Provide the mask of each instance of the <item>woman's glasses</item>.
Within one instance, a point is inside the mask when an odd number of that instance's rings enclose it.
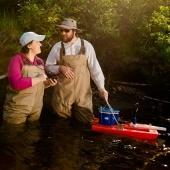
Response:
[[[68,33],[70,30],[68,29],[62,29],[60,30],[62,34],[62,32]]]

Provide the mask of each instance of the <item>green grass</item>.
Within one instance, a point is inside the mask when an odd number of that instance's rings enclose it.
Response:
[[[14,54],[18,52],[20,48],[19,43],[19,38],[22,32],[21,29],[21,27],[17,21],[14,14],[13,13],[9,14],[4,12],[4,13],[0,15],[0,51],[1,52],[0,59],[0,75],[6,72],[7,70],[8,65],[11,58]]]

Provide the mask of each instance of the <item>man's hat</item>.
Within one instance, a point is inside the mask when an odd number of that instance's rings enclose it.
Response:
[[[77,28],[77,22],[74,20],[70,18],[65,18],[64,21],[62,21],[61,25],[57,25],[57,27],[65,29],[74,29],[81,33],[83,31]]]
[[[39,41],[43,41],[45,39],[45,35],[39,35],[33,32],[27,32],[23,34],[20,38],[20,43],[22,47],[26,45],[30,42],[34,40]]]

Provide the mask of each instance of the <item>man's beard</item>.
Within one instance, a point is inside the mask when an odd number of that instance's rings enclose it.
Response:
[[[66,43],[70,42],[74,37],[74,33],[73,33],[68,37],[67,35],[63,36],[62,37],[63,42]]]

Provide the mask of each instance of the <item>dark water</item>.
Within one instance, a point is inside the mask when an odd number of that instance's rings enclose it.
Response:
[[[151,123],[154,125],[167,127],[167,132],[159,132],[159,137],[154,141],[140,140],[132,139],[115,135],[103,134],[92,132],[89,126],[84,125],[72,120],[64,119],[60,119],[53,116],[51,107],[49,103],[49,94],[45,94],[45,98],[44,100],[45,104],[40,121],[18,125],[8,125],[1,122],[0,129],[0,170],[153,170],[151,169],[159,170],[170,169],[170,144],[169,129],[170,119],[168,118],[168,114],[160,112],[156,106],[150,110],[145,108],[146,104],[150,106],[150,103],[141,101],[137,101],[138,102],[142,103],[138,113],[137,114],[138,121],[142,123]],[[131,107],[136,101],[137,99],[122,97],[124,96],[118,97],[115,95],[110,103],[115,107],[121,110],[120,115],[123,120],[131,119]],[[101,105],[103,101],[99,102],[99,98],[95,97],[95,101],[96,106]],[[147,113],[145,109],[150,112]]]
[[[3,170],[101,170],[124,169],[128,170],[139,169],[143,170],[158,169],[169,169],[170,165],[170,144],[168,140],[160,137],[154,141],[142,141],[118,136],[114,135],[94,133],[88,127],[82,126],[68,120],[61,120],[57,119],[46,122],[37,122],[21,125],[14,126],[1,125],[0,134],[0,169]]]

